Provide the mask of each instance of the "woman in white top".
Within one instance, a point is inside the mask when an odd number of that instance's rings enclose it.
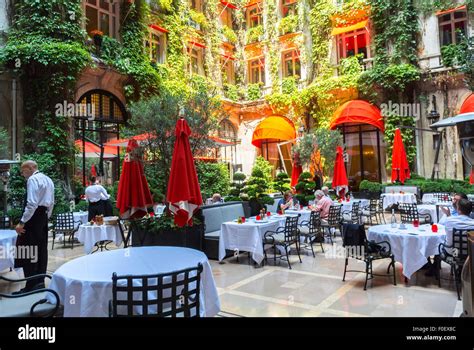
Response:
[[[97,183],[97,179],[95,177],[91,177],[91,185],[86,188],[85,193],[85,199],[89,201],[88,212],[88,221],[90,221],[98,215],[111,216],[112,214],[112,207],[109,200],[110,196],[107,192],[105,188],[101,185]]]

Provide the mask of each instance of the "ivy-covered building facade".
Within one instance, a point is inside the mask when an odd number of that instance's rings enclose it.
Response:
[[[463,178],[470,170],[462,158],[457,135],[454,129],[439,134],[426,131],[433,122],[457,114],[471,94],[473,57],[469,55],[474,5],[470,1],[360,0],[336,1],[328,0],[111,0],[13,1],[1,0],[0,29],[5,32],[1,58],[4,68],[0,80],[1,127],[5,127],[11,136],[10,153],[30,153],[40,146],[54,154],[63,169],[88,167],[84,159],[77,161],[74,143],[85,156],[87,146],[101,145],[121,137],[120,130],[130,117],[128,107],[130,103],[157,93],[162,85],[186,84],[192,76],[201,76],[221,95],[224,114],[216,136],[222,140],[208,158],[228,163],[231,171],[250,172],[256,156],[262,155],[276,167],[291,173],[293,162],[291,148],[299,135],[315,128],[329,128],[341,130],[346,148],[348,172],[351,184],[357,187],[361,180],[386,181],[394,129],[401,124],[418,129],[402,129],[412,170],[428,178],[434,170],[439,178]],[[58,102],[93,105],[93,118],[73,111],[74,118],[56,114]],[[118,173],[119,162],[113,149],[108,149],[110,175]],[[440,157],[435,161],[437,144],[441,143]]]

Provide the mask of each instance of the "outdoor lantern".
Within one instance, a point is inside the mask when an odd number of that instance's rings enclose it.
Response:
[[[434,94],[432,97],[432,102],[433,108],[429,113],[427,117],[428,121],[429,119],[430,124],[436,123],[439,119],[440,118],[440,114],[437,112],[436,101],[436,97]]]

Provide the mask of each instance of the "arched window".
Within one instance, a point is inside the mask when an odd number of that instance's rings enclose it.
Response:
[[[127,119],[127,114],[125,108],[119,99],[114,95],[109,92],[102,90],[91,90],[82,96],[78,101],[79,104],[89,106],[93,116],[94,116],[94,120],[98,121],[120,123],[125,123]]]
[[[225,119],[220,122],[218,134],[219,134],[219,138],[227,140],[234,140],[237,138],[237,134],[236,130],[234,126],[229,120]]]

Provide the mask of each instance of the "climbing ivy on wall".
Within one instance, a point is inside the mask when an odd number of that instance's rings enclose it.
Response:
[[[74,159],[74,149],[69,140],[71,121],[69,117],[59,116],[56,112],[56,104],[66,101],[73,101],[73,93],[76,80],[81,71],[90,63],[91,57],[84,43],[85,33],[81,28],[82,10],[80,0],[46,0],[40,1],[23,0],[15,2],[15,9],[6,45],[0,49],[0,61],[5,68],[17,74],[21,83],[24,104],[25,136],[25,153],[50,153],[54,162],[54,167],[61,178],[67,181],[67,170]]]

